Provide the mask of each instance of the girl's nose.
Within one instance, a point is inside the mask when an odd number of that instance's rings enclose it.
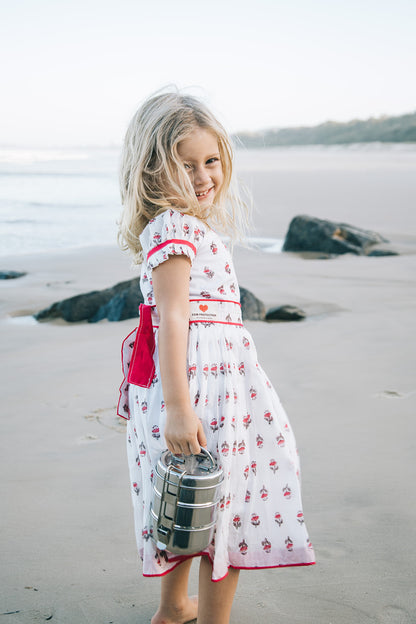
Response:
[[[209,175],[204,166],[199,166],[201,167],[195,167],[194,172],[194,177],[193,181],[195,186],[202,185],[209,181]]]

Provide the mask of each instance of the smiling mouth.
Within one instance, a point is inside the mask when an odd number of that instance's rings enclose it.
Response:
[[[213,191],[214,186],[212,187],[211,187],[207,190],[203,192],[196,192],[196,196],[203,199],[205,197],[209,194],[212,189]]]

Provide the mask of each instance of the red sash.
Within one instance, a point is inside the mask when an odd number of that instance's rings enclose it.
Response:
[[[140,304],[139,310],[140,319],[135,340],[127,379],[128,383],[145,388],[149,388],[155,374],[155,365],[153,357],[155,349],[155,342],[152,321],[152,306]]]

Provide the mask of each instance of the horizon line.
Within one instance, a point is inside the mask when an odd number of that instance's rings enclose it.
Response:
[[[253,136],[272,131],[274,132],[289,129],[306,129],[317,128],[329,124],[347,125],[353,122],[367,122],[373,120],[382,120],[398,118],[416,114],[416,110],[395,115],[382,114],[365,118],[354,118],[347,121],[339,121],[331,119],[315,124],[309,125],[271,126],[260,128],[256,130],[240,130],[237,132],[230,132],[229,136],[238,138],[241,135],[248,135]],[[111,140],[105,143],[68,144],[64,143],[58,144],[53,144],[13,143],[0,143],[0,149],[55,149],[59,150],[64,149],[120,149],[122,146],[122,141],[118,142]],[[371,141],[367,143],[379,142],[384,143],[381,141]]]

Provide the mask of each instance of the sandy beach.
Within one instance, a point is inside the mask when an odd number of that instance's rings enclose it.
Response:
[[[258,619],[289,624],[407,624],[416,623],[416,604],[414,550],[416,545],[415,451],[416,447],[415,309],[416,235],[408,197],[395,220],[389,210],[360,218],[359,205],[349,212],[340,208],[335,217],[362,227],[373,227],[401,246],[402,256],[374,258],[345,255],[331,260],[306,260],[294,254],[268,254],[236,248],[235,264],[240,283],[269,305],[297,304],[307,312],[307,320],[297,323],[248,322],[263,366],[275,386],[290,417],[301,453],[304,508],[310,535],[317,554],[316,567],[242,572],[232,615],[233,624],[250,624]],[[1,481],[2,515],[1,624],[25,624],[50,621],[62,624],[148,624],[158,602],[159,581],[142,577],[135,544],[125,448],[125,423],[114,414],[121,376],[119,357],[121,340],[135,327],[135,320],[99,324],[31,323],[30,315],[53,302],[76,294],[106,287],[135,276],[128,259],[114,245],[2,258],[1,269],[28,271],[25,277],[0,283],[0,325],[2,358]],[[260,226],[260,235],[281,236],[296,208],[296,198],[277,215],[270,230]],[[194,562],[190,590],[196,592],[198,567]],[[303,206],[296,211],[326,216]],[[263,193],[271,193],[273,180],[269,178]],[[254,187],[262,174],[253,174]]]

